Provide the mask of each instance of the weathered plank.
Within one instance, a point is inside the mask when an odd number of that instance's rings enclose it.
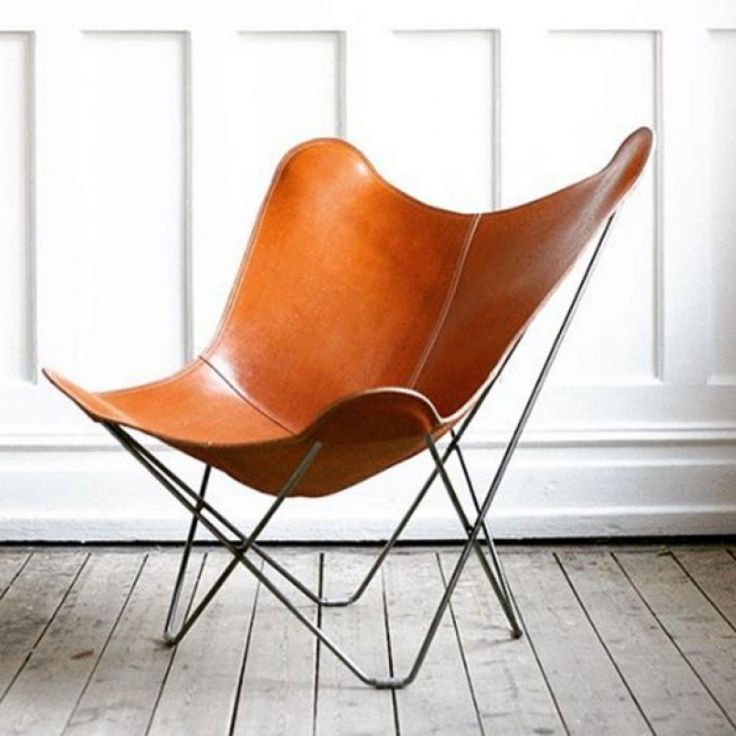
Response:
[[[35,553],[0,602],[0,699],[6,693],[18,671],[24,664],[67,593],[74,579],[87,557],[85,553]]]
[[[700,549],[674,550],[675,556],[704,593],[730,623],[732,627],[736,627],[736,561],[725,549]]]
[[[403,734],[492,734],[561,733],[632,734],[651,732],[644,715],[656,733],[736,733],[717,703],[733,719],[736,695],[736,633],[726,620],[734,616],[736,560],[724,549],[674,549],[675,556],[646,553],[571,551],[559,554],[570,582],[549,550],[503,554],[530,637],[510,641],[506,621],[476,561],[472,559],[453,598],[453,618],[447,615],[417,681],[395,695],[365,687],[322,646],[317,665],[314,638],[263,589],[256,595],[255,582],[241,570],[242,581],[232,581],[174,654],[158,641],[179,556],[154,552],[145,563],[127,601],[123,603],[143,553],[114,555],[96,550],[84,566],[85,553],[8,551],[0,555],[0,683],[4,676],[8,695],[0,705],[0,733],[34,735],[63,733],[107,735],[144,733],[152,717],[152,733],[227,734],[235,711],[237,734],[335,734],[394,734],[396,718]],[[322,624],[370,674],[386,673],[388,656],[384,612],[386,601],[395,671],[404,675],[424,635],[443,585],[436,555],[402,551],[387,564],[384,581],[379,577],[360,601],[347,609],[322,609]],[[362,553],[328,552],[323,574],[323,591],[333,597],[351,591],[370,562]],[[293,571],[317,589],[319,554],[313,551],[282,554]],[[204,586],[213,579],[227,558],[218,554],[206,565]],[[316,619],[317,609],[293,591],[293,597]],[[456,553],[448,552],[440,561],[447,575]]]
[[[565,729],[547,684],[540,670],[527,637],[516,640],[512,639],[509,625],[489,582],[478,561],[473,557],[469,561],[453,596],[452,603],[456,623],[475,693],[479,712],[487,734],[498,733],[523,736],[530,734],[565,734]],[[457,555],[444,553],[440,557],[447,580],[451,572]]]
[[[130,598],[89,682],[68,723],[64,733],[76,736],[126,736],[144,733],[152,715],[160,689],[174,651],[163,644],[161,634],[179,561],[179,553],[153,553],[148,556]],[[202,555],[195,552],[190,561],[190,571],[180,599],[180,615],[185,611],[202,563]]]
[[[70,590],[64,602],[26,664],[0,705],[0,722],[3,732],[8,735],[33,734],[37,736],[60,734],[116,622],[142,563],[143,554],[102,553],[91,556]]]
[[[251,736],[251,734],[300,736],[312,733],[313,722],[315,665],[317,648],[315,638],[269,591],[260,586],[238,705],[234,734]],[[280,555],[279,560],[293,574],[314,590],[318,590],[319,572],[319,556],[314,552]],[[271,573],[275,582],[285,588],[304,613],[317,622],[318,607],[296,592]]]
[[[568,583],[553,554],[547,551],[537,551],[527,554],[505,554],[504,559],[505,567],[523,616],[527,631],[555,697],[568,731],[572,734],[620,735],[649,734],[651,730],[629,694],[623,681],[598,638]]]
[[[659,555],[652,553],[624,554],[615,555],[618,560],[656,617],[729,718],[733,728],[736,717],[736,633],[697,588],[671,555]]]
[[[151,725],[150,734],[154,736],[169,734],[195,736],[215,736],[229,732],[257,586],[253,577],[239,565],[217,594],[201,618],[178,645]],[[208,590],[230,559],[229,555],[211,552],[207,557],[195,600]]]
[[[7,552],[0,555],[0,599],[3,597],[19,573],[22,571],[23,567],[27,562],[30,556],[30,552],[17,553]]]
[[[438,734],[444,736],[448,734],[480,734],[481,727],[469,682],[464,667],[461,651],[449,611],[444,616],[422,668],[413,684],[396,692],[399,727],[402,736]],[[406,676],[413,661],[444,589],[437,555],[433,553],[397,554],[385,562],[384,575],[389,621],[390,642],[395,672],[398,676]]]
[[[395,731],[393,701],[390,691],[373,689],[363,684],[325,647],[321,647],[318,683],[317,713],[315,733],[319,736],[387,736]],[[322,607],[322,628],[370,675],[387,675],[389,670],[388,646],[384,616],[382,580],[378,575],[358,601],[345,608]],[[334,552],[325,554],[323,565],[323,592],[330,598],[342,598],[351,594],[362,580],[373,559],[373,555]]]
[[[561,562],[592,621],[645,715],[657,734],[710,734],[733,734],[733,729],[716,704],[626,579],[612,555],[593,552],[560,555]]]

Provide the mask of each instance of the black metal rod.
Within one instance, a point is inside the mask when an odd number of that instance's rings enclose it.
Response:
[[[512,630],[514,637],[518,639],[522,634],[522,630],[516,618],[515,612],[503,588],[496,576],[497,575],[491,567],[483,551],[480,543],[477,538],[473,546],[482,568],[491,585]],[[465,533],[469,535],[472,530],[472,525],[457,495],[444,465],[438,465],[441,461],[431,437],[427,437],[427,444],[434,461],[438,466],[443,483]]]
[[[204,511],[210,513],[230,531],[234,531],[241,541],[236,547],[241,550],[243,558],[283,502],[293,491],[302,477],[313,461],[322,446],[321,442],[315,442],[286,482],[272,504],[254,528],[250,535],[246,536],[205,501],[202,494],[198,495],[171,472],[164,472],[162,465],[150,452],[118,426],[110,424],[104,424],[108,431],[171,492],[180,500],[187,499],[187,507],[193,515],[197,519],[211,530],[205,522]],[[228,565],[197,606],[189,615],[176,634],[165,630],[164,637],[167,644],[174,645],[179,642],[202,613],[237,565],[238,559],[234,559]],[[183,493],[182,489],[192,498],[190,502]],[[189,530],[193,534],[194,523]],[[175,487],[174,479],[181,488]],[[218,533],[217,537],[222,541],[222,537]],[[228,539],[228,548],[232,546]],[[185,555],[189,556],[185,547]],[[185,566],[181,565],[180,570]]]
[[[192,547],[198,523],[198,517],[194,514],[191,520],[172,595],[170,606],[167,615],[164,627],[164,640],[169,643],[172,639],[172,630],[174,620],[178,606],[183,585],[185,579]],[[211,471],[211,465],[206,465],[200,486],[199,495],[200,499],[204,499],[208,484]],[[197,506],[201,511],[201,503]]]
[[[502,565],[492,536],[488,527],[487,520],[484,520],[482,527],[483,535],[486,541],[495,571],[495,575],[492,583],[495,593],[496,585],[500,585],[503,595],[502,605],[507,602],[508,609],[504,609],[516,639],[524,634],[518,615],[518,608],[511,588]],[[473,484],[462,452],[458,445],[455,450],[477,515],[481,509],[477,493]]]
[[[473,545],[481,530],[483,522],[493,501],[534,406],[573,318],[597,261],[615,215],[609,216],[574,295],[519,418],[479,511],[477,520],[456,563],[441,600],[430,624],[414,664],[407,677],[399,681],[403,687],[413,681],[418,673],[425,658],[431,642],[441,621],[467,560]]]

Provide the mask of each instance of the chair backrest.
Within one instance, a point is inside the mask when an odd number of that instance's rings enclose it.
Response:
[[[493,374],[506,351],[573,264],[580,252],[640,175],[652,144],[652,132],[641,128],[626,139],[608,166],[595,175],[551,195],[513,209],[474,215],[446,211],[417,201],[385,182],[358,150],[338,139],[320,139],[302,144],[288,153],[279,165],[256,222],[251,241],[215,339],[203,356],[261,411],[289,429],[299,431],[330,403],[347,395],[378,386],[412,387],[430,397],[443,417],[459,412]]]

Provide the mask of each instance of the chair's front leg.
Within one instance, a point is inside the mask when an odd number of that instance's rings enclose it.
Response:
[[[122,446],[148,470],[193,516],[179,571],[165,628],[164,639],[169,646],[177,645],[203,612],[238,564],[244,560],[245,553],[249,551],[267,524],[283,502],[294,490],[322,447],[322,443],[316,441],[304,456],[271,505],[249,535],[245,535],[207,502],[204,497],[209,476],[209,465],[205,473],[199,495],[193,490],[144,447],[117,425],[105,424],[106,429],[120,442]],[[178,603],[196,529],[199,522],[235,555],[209,590],[182,624],[176,634],[171,633],[170,628]],[[227,539],[226,533],[235,534],[239,541],[234,543]],[[215,521],[225,528],[226,532],[221,531]],[[207,518],[206,513],[211,515],[214,521]]]

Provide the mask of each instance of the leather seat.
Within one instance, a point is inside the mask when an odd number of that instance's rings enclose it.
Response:
[[[276,494],[315,440],[324,446],[294,493],[315,496],[337,492],[423,450],[427,433],[437,439],[463,417],[496,372],[517,338],[639,176],[652,146],[652,132],[642,127],[625,140],[609,164],[594,175],[546,197],[513,209],[467,215],[435,208],[414,199],[385,182],[358,150],[340,139],[317,139],[294,148],[281,161],[255,224],[251,240],[215,338],[201,355],[177,374],[154,383],[118,391],[91,393],[50,370],[45,375],[96,421],[133,428],[160,439],[260,491]]]

